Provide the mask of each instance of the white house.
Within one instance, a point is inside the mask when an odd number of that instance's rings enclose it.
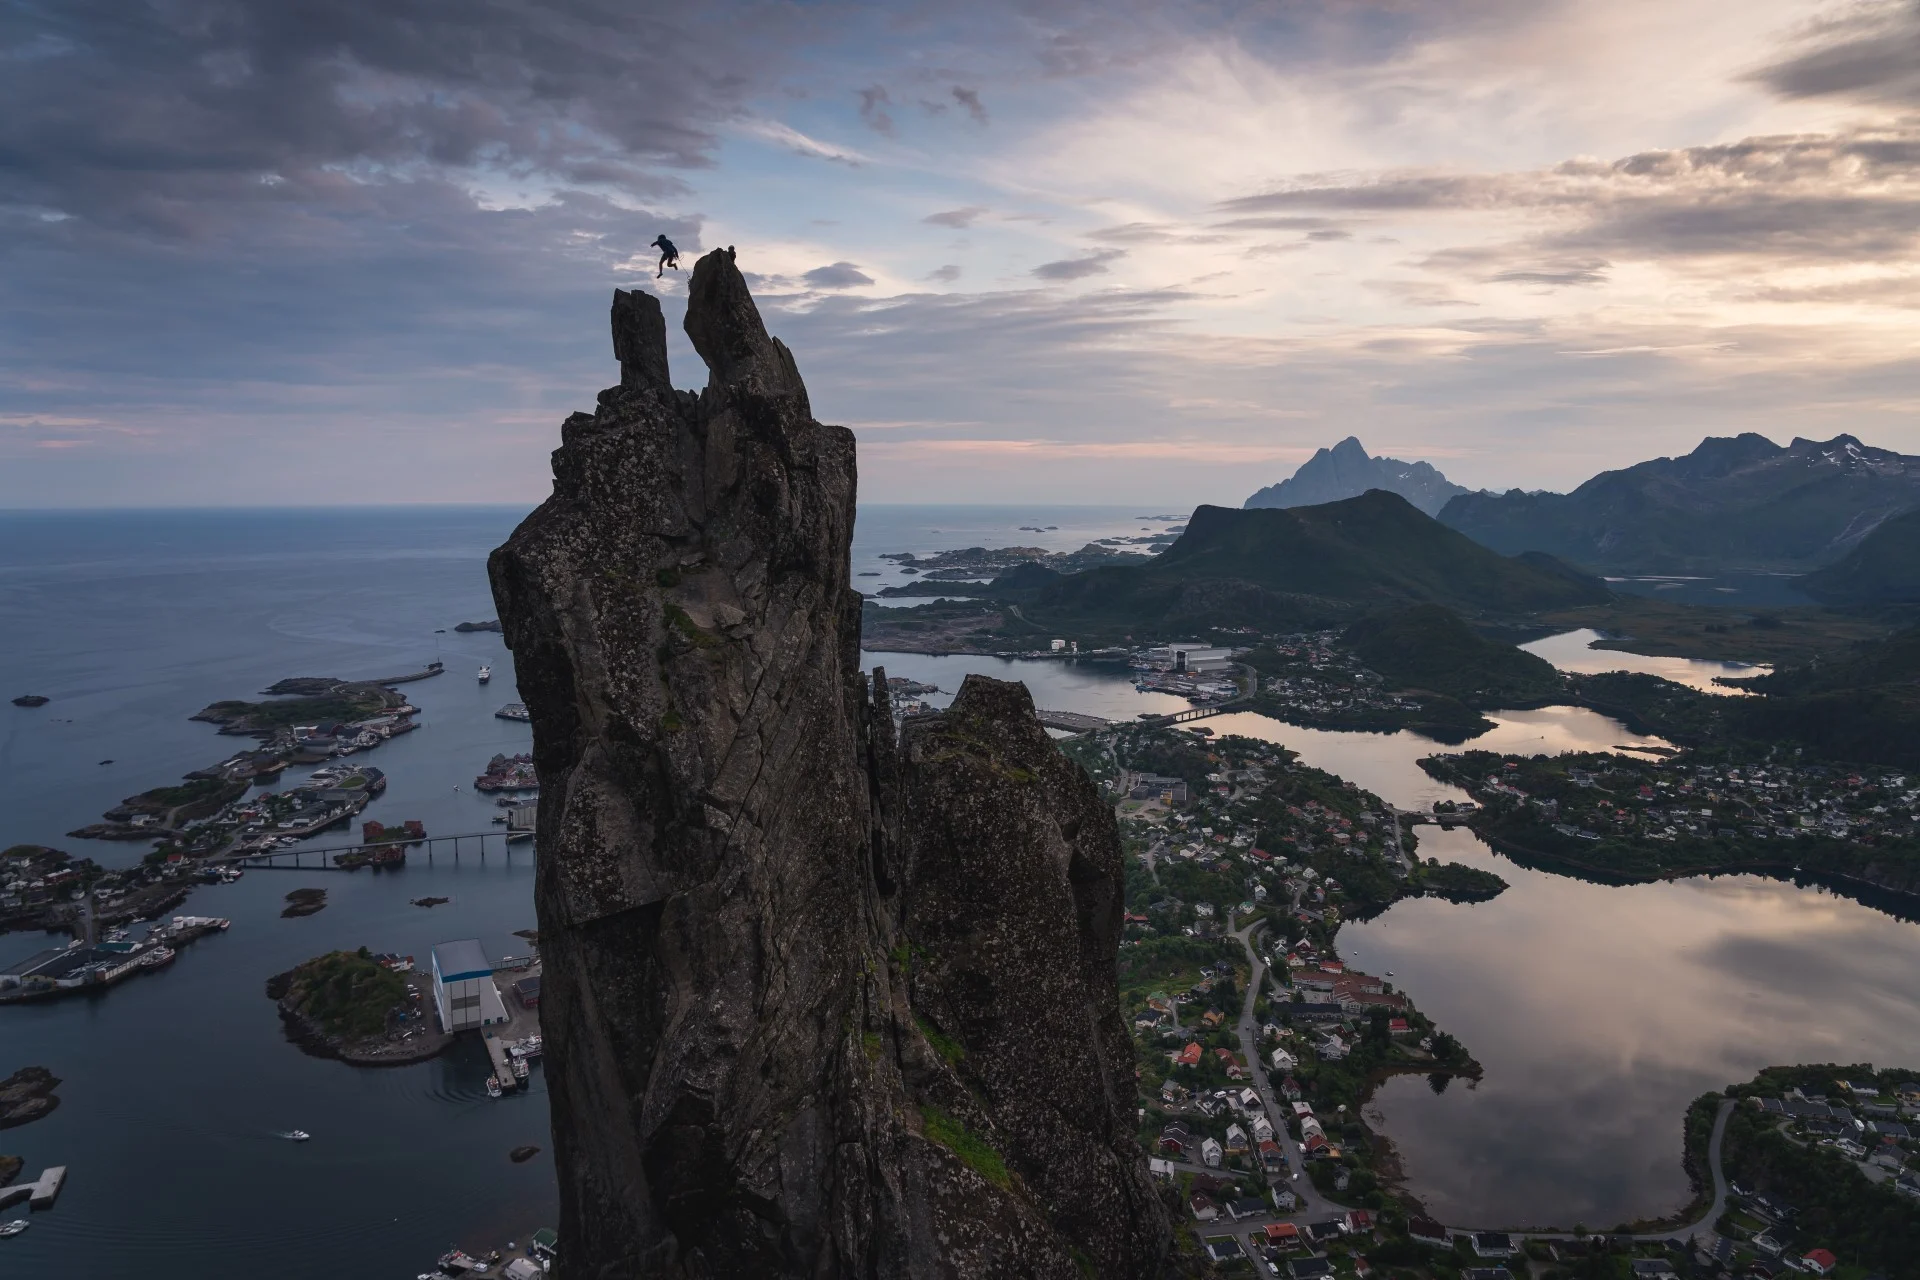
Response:
[[[1210,1137],[1203,1140],[1201,1146],[1202,1162],[1209,1167],[1220,1167],[1223,1161],[1223,1148],[1217,1140]]]

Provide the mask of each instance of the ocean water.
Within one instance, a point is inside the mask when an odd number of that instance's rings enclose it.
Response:
[[[556,1197],[548,1154],[516,1167],[506,1153],[523,1142],[550,1148],[544,1086],[496,1103],[480,1090],[488,1067],[477,1043],[416,1067],[366,1071],[308,1057],[286,1043],[262,985],[269,976],[324,950],[362,945],[424,956],[433,942],[475,936],[495,956],[523,949],[511,931],[533,925],[530,854],[414,858],[394,875],[252,871],[237,885],[199,888],[183,911],[232,917],[233,930],[189,946],[172,967],[96,998],[0,1009],[0,1074],[41,1063],[63,1078],[61,1109],[45,1121],[0,1133],[0,1150],[72,1169],[61,1203],[0,1249],[0,1275],[164,1279],[417,1273],[450,1244],[488,1248],[553,1220]],[[1910,1061],[1920,929],[1819,889],[1741,877],[1614,890],[1512,866],[1465,833],[1424,830],[1422,852],[1493,867],[1514,886],[1489,905],[1406,902],[1342,936],[1364,965],[1387,970],[1487,1065],[1484,1083],[1434,1096],[1421,1081],[1393,1081],[1374,1106],[1417,1194],[1458,1222],[1606,1222],[1671,1208],[1686,1196],[1679,1164],[1679,1113],[1688,1098],[1778,1060]],[[187,716],[290,675],[388,676],[440,658],[448,674],[406,686],[424,727],[368,755],[392,780],[367,817],[422,820],[437,835],[488,829],[494,809],[470,784],[490,754],[525,749],[529,731],[492,713],[514,697],[512,660],[495,634],[453,634],[454,623],[494,615],[483,563],[524,512],[504,508],[0,515],[0,699],[35,691],[54,700],[36,711],[0,704],[0,844],[46,842],[119,865],[144,849],[64,837],[117,801],[245,746]],[[1023,544],[1070,551],[1097,536],[1138,534],[1162,508],[864,508],[856,528],[855,569],[889,551]],[[1027,681],[1039,706],[1124,718],[1171,703],[1094,664],[886,654],[865,658],[953,693],[969,671]],[[1413,734],[1328,734],[1241,713],[1212,726],[1273,739],[1403,805],[1427,804],[1439,793],[1413,762],[1434,747]],[[1643,741],[1589,711],[1501,713],[1485,744],[1553,752]],[[284,893],[310,884],[330,889],[330,906],[305,920],[279,918]],[[49,942],[39,934],[0,934],[0,961],[26,955]],[[295,1126],[315,1135],[300,1146],[271,1137]],[[427,894],[453,899],[429,911],[407,903]]]
[[[25,1156],[28,1177],[55,1163],[72,1170],[58,1206],[0,1248],[0,1273],[100,1280],[417,1273],[451,1244],[490,1248],[554,1220],[556,1201],[549,1155],[513,1166],[506,1153],[522,1143],[550,1147],[544,1085],[537,1068],[530,1092],[496,1102],[484,1096],[485,1052],[473,1042],[430,1064],[372,1071],[308,1057],[287,1043],[263,986],[268,977],[327,949],[362,946],[424,956],[436,941],[475,936],[495,956],[524,951],[512,931],[533,926],[531,853],[502,856],[498,840],[485,858],[411,855],[407,871],[385,875],[252,870],[237,885],[199,887],[182,911],[232,917],[233,929],[190,945],[170,968],[93,997],[0,1009],[0,1076],[35,1063],[62,1077],[60,1108],[48,1119],[0,1134],[0,1151]],[[488,830],[496,808],[470,785],[491,754],[528,749],[529,728],[493,715],[515,697],[512,657],[494,633],[455,634],[455,623],[494,617],[484,560],[526,513],[522,508],[441,508],[270,511],[0,512],[0,845],[47,843],[116,867],[138,861],[147,845],[80,841],[65,836],[120,800],[251,745],[188,717],[214,700],[248,697],[284,676],[379,677],[444,662],[445,675],[404,686],[423,727],[360,758],[389,774],[389,789],[363,816],[392,823],[414,817],[438,836]],[[1093,537],[1134,532],[1127,509],[954,508],[862,510],[854,557],[968,545],[1078,547]],[[1158,701],[1120,678],[1049,663],[1034,678],[1064,708],[1123,714]],[[308,885],[330,890],[328,908],[306,919],[280,919],[285,892]],[[65,938],[0,933],[0,961],[11,962]],[[24,692],[53,699],[36,710],[6,704]],[[271,1135],[297,1126],[315,1135],[298,1146]],[[422,895],[452,898],[433,910],[407,905]],[[1045,535],[1020,533],[1020,524],[1058,525]],[[956,689],[961,671],[940,667],[940,678]],[[307,844],[342,844],[335,831]]]

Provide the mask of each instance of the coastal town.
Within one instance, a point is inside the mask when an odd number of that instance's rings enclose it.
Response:
[[[1420,827],[1467,822],[1496,845],[1539,843],[1543,829],[1565,848],[1708,846],[1729,841],[1837,842],[1859,850],[1912,837],[1915,790],[1897,770],[1839,769],[1790,757],[1740,764],[1667,750],[1537,757],[1438,751],[1421,767],[1475,798],[1408,813],[1277,746],[1151,713],[1134,722],[1041,711],[1111,802],[1129,864],[1118,986],[1136,1051],[1140,1143],[1179,1220],[1184,1246],[1213,1269],[1315,1280],[1385,1271],[1449,1280],[1564,1274],[1679,1278],[1704,1268],[1764,1280],[1784,1269],[1848,1268],[1781,1190],[1750,1190],[1736,1177],[1709,1221],[1705,1198],[1662,1223],[1625,1224],[1604,1233],[1540,1224],[1437,1224],[1404,1188],[1396,1151],[1366,1116],[1371,1094],[1392,1075],[1417,1075],[1436,1091],[1482,1076],[1471,1049],[1418,1009],[1392,973],[1366,972],[1342,954],[1339,930],[1412,895],[1485,902],[1507,887],[1496,874],[1419,856]],[[238,878],[246,864],[350,823],[389,786],[384,770],[350,758],[414,727],[414,707],[384,699],[377,715],[270,725],[255,711],[228,720],[265,744],[106,813],[112,837],[156,843],[141,864],[118,871],[38,845],[0,853],[0,911],[20,925],[64,925],[82,936],[0,972],[0,1002],[78,994],[159,969],[183,946],[228,922],[177,915],[136,937],[130,925],[180,901],[195,882]],[[512,1099],[540,1064],[538,952],[492,959],[470,940],[436,945],[428,958],[367,950],[324,953],[267,982],[292,1046],[356,1066],[425,1061],[470,1038],[488,1054],[487,1097]],[[1424,699],[1395,691],[1331,631],[1267,636],[1247,632],[1080,655],[1063,639],[1029,656],[1107,663],[1141,691],[1178,696],[1199,716],[1246,707],[1296,723],[1353,728],[1422,712]],[[1909,1142],[1920,1096],[1890,1085],[1866,1099],[1872,1072],[1856,1072],[1841,1104],[1810,1087],[1747,1100],[1732,1122],[1770,1122],[1795,1149],[1834,1159],[1886,1194],[1920,1199]],[[527,753],[496,752],[472,779],[472,791],[496,799],[506,839],[529,840],[537,818],[537,778]],[[421,821],[363,822],[357,843],[326,855],[336,869],[404,867],[407,850],[430,838]],[[559,1244],[551,1233],[500,1252],[447,1251],[436,1274],[485,1273],[519,1263],[530,1277],[553,1265]],[[886,684],[897,719],[935,714],[936,684],[895,675]],[[324,909],[324,890],[289,893],[288,917]],[[339,697],[342,690],[282,682],[273,698]],[[293,764],[316,766],[296,786],[267,790]],[[525,706],[510,702],[495,715],[524,723]]]
[[[1715,1273],[1769,1280],[1785,1271],[1851,1274],[1828,1215],[1797,1210],[1780,1167],[1739,1180],[1746,1147],[1718,1167],[1722,1132],[1749,1113],[1776,1127],[1793,1151],[1833,1159],[1875,1193],[1919,1199],[1920,1073],[1856,1071],[1838,1086],[1743,1094],[1743,1113],[1713,1094],[1688,1114],[1688,1159],[1700,1196],[1670,1220],[1595,1231],[1581,1224],[1436,1224],[1401,1186],[1393,1148],[1364,1118],[1368,1097],[1391,1074],[1421,1074],[1435,1090],[1481,1073],[1467,1046],[1431,1023],[1386,974],[1369,974],[1341,958],[1338,936],[1342,921],[1372,916],[1409,892],[1480,902],[1501,892],[1497,876],[1416,856],[1418,823],[1463,820],[1533,800],[1544,789],[1523,763],[1477,753],[1439,755],[1429,771],[1469,787],[1481,804],[1447,802],[1440,814],[1405,814],[1268,742],[1211,735],[1203,726],[1113,725],[1062,742],[1110,796],[1128,856],[1127,926],[1120,953],[1122,1003],[1136,1042],[1141,1141],[1180,1218],[1187,1247],[1213,1269],[1309,1279],[1388,1272],[1474,1280],[1560,1274],[1649,1277]],[[1583,794],[1623,772],[1656,779],[1631,791],[1680,833],[1707,821],[1699,811],[1735,794],[1796,834],[1804,807],[1833,817],[1817,822],[1870,841],[1896,806],[1912,804],[1903,776],[1794,766],[1732,768],[1610,755],[1532,760]]]
[[[1467,821],[1495,847],[1515,855],[1610,876],[1637,878],[1739,866],[1790,867],[1874,880],[1874,851],[1920,838],[1920,781],[1892,769],[1803,762],[1795,755],[1778,753],[1745,762],[1687,756],[1576,753],[1551,757],[1523,757],[1471,751],[1437,754],[1420,762],[1431,776],[1460,787],[1479,799]],[[1902,880],[1887,887],[1913,888]]]

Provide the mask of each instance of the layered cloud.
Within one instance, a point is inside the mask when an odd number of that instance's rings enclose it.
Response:
[[[685,273],[656,276],[650,239],[665,232],[687,255],[732,244],[812,382],[817,406],[862,430],[870,497],[1236,500],[1340,435],[1438,461],[1467,484],[1557,486],[1724,431],[1857,435],[1920,453],[1920,12],[1910,3],[1462,1],[1187,7],[1057,1],[863,10],[730,0],[707,7],[487,0],[465,6],[194,0],[149,7],[79,0],[0,15],[0,503],[539,498],[557,419],[609,379],[603,308],[613,285],[656,287],[675,311]],[[690,382],[696,365],[676,336],[676,370]]]

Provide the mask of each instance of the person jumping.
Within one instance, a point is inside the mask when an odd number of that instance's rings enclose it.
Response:
[[[677,247],[662,233],[650,245],[660,250],[660,257],[656,275],[657,280],[669,266],[679,270]]]

